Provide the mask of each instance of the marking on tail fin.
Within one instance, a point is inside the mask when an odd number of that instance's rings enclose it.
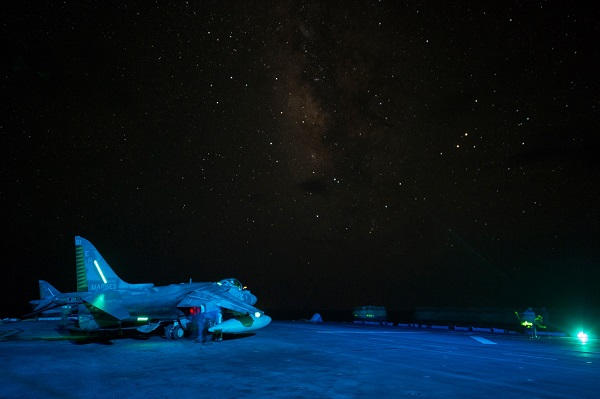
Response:
[[[93,262],[101,278],[105,285],[106,283],[107,285],[107,281],[97,261],[95,259]]]
[[[88,287],[84,259],[84,250],[82,245],[75,245],[76,259],[76,266],[77,288],[77,292],[83,292],[88,291]]]
[[[46,287],[51,296],[55,297],[53,296],[55,296],[53,292],[51,291],[49,287]]]

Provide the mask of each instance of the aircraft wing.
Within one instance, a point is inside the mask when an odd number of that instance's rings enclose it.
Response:
[[[36,307],[33,311],[22,316],[24,318],[28,318],[59,307],[63,305],[59,303],[55,303],[42,300],[34,300],[29,302],[32,304],[37,306]]]
[[[115,318],[121,320],[131,317],[129,313],[125,308],[120,305],[120,298],[116,297],[109,292],[103,293],[90,292],[80,297],[86,302]]]
[[[260,312],[260,310],[251,305],[240,300],[227,292],[227,290],[218,285],[214,284],[206,287],[200,288],[192,292],[185,297],[178,303],[177,307],[199,307],[208,303],[211,303],[220,307],[228,309],[236,312],[250,314],[252,315],[256,312]]]

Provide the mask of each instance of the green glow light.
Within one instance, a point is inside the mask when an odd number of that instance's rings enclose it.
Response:
[[[581,331],[579,331],[577,335],[577,337],[580,341],[583,345],[584,344],[588,341],[589,337],[588,336],[585,332]]]
[[[101,278],[105,285],[107,282],[107,281],[97,261],[95,259],[93,262]]]
[[[138,316],[137,319],[138,322],[147,321],[148,321],[149,318],[146,316]]]
[[[105,304],[105,294],[101,294],[97,296],[92,303],[93,306],[100,309],[103,309]]]
[[[532,323],[528,321],[523,321],[521,324],[521,325],[526,327],[528,328],[532,327],[533,323]]]

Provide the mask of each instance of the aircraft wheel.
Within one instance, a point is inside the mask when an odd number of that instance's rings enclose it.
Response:
[[[169,326],[165,326],[164,329],[165,338],[168,339],[172,339],[173,337],[173,333],[172,335],[173,330],[173,326],[171,325],[167,325]]]
[[[179,339],[183,338],[184,334],[184,329],[179,326],[174,326],[176,327],[172,328],[171,333],[172,339]]]

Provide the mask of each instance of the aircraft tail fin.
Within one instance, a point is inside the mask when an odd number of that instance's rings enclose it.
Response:
[[[77,292],[88,291],[96,291],[110,289],[126,288],[130,285],[118,277],[93,244],[84,238],[79,236],[75,236],[76,269],[77,281]]]
[[[43,280],[39,280],[39,284],[40,298],[42,300],[47,299],[51,299],[56,296],[60,294],[60,292],[49,283],[48,282]]]
[[[34,310],[30,313],[23,316],[25,317],[29,317],[51,308],[56,307],[55,303],[55,298],[59,296],[61,293],[49,283],[43,280],[39,280],[39,286],[40,300],[31,300],[30,304],[34,305]]]

